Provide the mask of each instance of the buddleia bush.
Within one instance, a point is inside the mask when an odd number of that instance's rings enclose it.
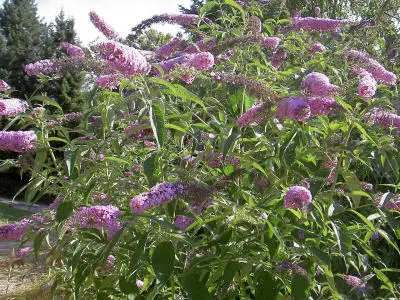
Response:
[[[45,254],[53,278],[45,287],[49,293],[63,293],[79,299],[172,298],[205,299],[350,298],[399,298],[399,175],[398,138],[400,123],[392,102],[398,98],[395,57],[389,58],[374,38],[360,39],[358,32],[372,35],[378,23],[359,23],[297,14],[290,19],[263,19],[263,12],[269,10],[267,1],[242,3],[227,0],[206,2],[198,15],[157,15],[134,27],[130,38],[153,23],[171,23],[185,26],[191,39],[175,39],[153,53],[126,46],[120,36],[95,13],[91,13],[92,23],[110,39],[83,50],[66,45],[68,56],[54,60],[40,61],[25,67],[28,75],[55,74],[59,76],[68,71],[85,70],[97,81],[88,97],[88,110],[81,114],[51,114],[47,108],[58,104],[44,97],[36,97],[23,105],[26,112],[15,122],[28,131],[31,143],[17,137],[27,134],[3,131],[1,149],[22,152],[20,161],[32,179],[22,192],[28,201],[36,201],[48,193],[56,198],[43,215],[0,227],[0,239],[9,239],[34,240],[34,255]],[[208,18],[209,10],[216,19]]]

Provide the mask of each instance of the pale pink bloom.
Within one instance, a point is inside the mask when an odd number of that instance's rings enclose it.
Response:
[[[264,37],[263,40],[264,45],[269,48],[272,49],[276,49],[281,40],[280,38],[276,37]]]
[[[119,36],[114,29],[104,22],[104,20],[97,15],[98,14],[93,11],[92,10],[89,14],[90,19],[93,24],[100,32],[104,34],[104,36],[108,38],[109,39],[114,40],[118,39]]]
[[[357,287],[360,293],[364,293],[366,288],[366,282],[363,283],[361,279],[357,277],[349,275],[344,275],[343,278],[350,286]]]
[[[0,131],[0,151],[24,152],[28,152],[34,150],[36,146],[37,142],[37,137],[34,131]]]
[[[144,285],[144,282],[140,280],[136,280],[136,285],[138,289],[142,289]]]
[[[248,126],[252,124],[256,124],[262,121],[265,117],[266,109],[264,104],[260,103],[246,111],[244,114],[237,119],[237,123],[240,127],[244,127]]]
[[[329,96],[338,92],[340,89],[338,86],[331,84],[329,78],[325,75],[321,73],[316,72],[312,72],[305,76],[302,81],[301,86],[303,96],[304,95],[310,96],[312,95],[325,97],[323,96]]]
[[[98,43],[97,48],[100,53],[101,57],[107,61],[110,67],[118,71],[126,77],[129,78],[139,74],[147,73],[149,69],[149,65],[145,57],[136,49],[122,44],[118,42],[110,41],[106,42]]]
[[[308,53],[312,56],[313,56],[318,52],[322,52],[326,50],[326,47],[320,43],[314,43],[312,44],[311,44],[308,50]]]
[[[358,87],[358,92],[360,96],[366,99],[372,98],[375,94],[377,89],[377,83],[375,79],[369,72],[365,71],[360,74],[360,77]]]
[[[106,272],[111,273],[114,271],[115,257],[113,255],[109,255],[107,258],[105,265],[103,267],[105,271],[106,269]]]
[[[55,64],[55,60],[46,59],[45,60],[41,60],[37,62],[29,64],[25,66],[25,70],[26,74],[31,76],[32,75],[47,74],[52,73],[56,71]]]
[[[301,209],[305,209],[308,207],[312,200],[312,195],[310,191],[305,187],[301,186],[295,186],[297,185],[293,186],[289,189],[284,197],[284,207],[286,208]]]
[[[10,89],[10,86],[4,81],[0,79],[0,90],[1,92],[5,92]]]
[[[19,258],[28,254],[31,252],[32,252],[33,248],[31,247],[26,247],[21,249],[15,253],[15,257]]]
[[[286,60],[287,56],[287,51],[283,48],[278,48],[277,50],[273,52],[271,59],[271,65],[276,69],[278,69],[283,63]]]
[[[173,39],[171,42],[159,48],[156,53],[154,57],[154,58],[161,59],[167,59],[171,57],[179,48],[182,42],[182,40],[180,39]]]
[[[28,106],[28,104],[26,101],[14,98],[8,99],[4,99],[0,98],[0,116],[7,117],[14,116],[16,115],[25,113]]]
[[[58,206],[64,201],[64,196],[61,195],[57,197],[56,198],[49,206],[49,210],[57,210]]]
[[[211,48],[216,45],[216,40],[213,38],[208,37],[199,41],[193,45],[191,45],[187,47],[183,50],[183,53],[188,54],[198,53],[202,52],[206,52]]]
[[[144,140],[144,146],[148,148],[157,148],[157,146],[154,142],[146,140]]]
[[[84,57],[85,55],[84,51],[79,47],[67,42],[60,42],[60,46],[66,51],[69,56],[74,57]]]
[[[328,115],[332,113],[342,110],[342,106],[338,103],[331,97],[307,97],[307,102],[310,107],[311,115]]]
[[[120,83],[120,76],[116,74],[110,74],[108,75],[104,75],[96,78],[96,82],[99,87],[105,88],[114,89],[118,87]]]

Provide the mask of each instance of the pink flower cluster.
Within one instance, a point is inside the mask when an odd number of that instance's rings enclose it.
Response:
[[[265,117],[266,109],[265,105],[263,103],[259,103],[245,112],[244,114],[237,119],[237,123],[239,127],[244,127],[248,126],[252,124],[257,124],[261,122],[262,122]]]
[[[19,99],[14,98],[8,99],[4,99],[0,98],[0,116],[8,117],[10,116],[14,116],[20,114],[25,113],[26,110],[28,106],[27,102]]]
[[[369,72],[365,71],[361,73],[360,72],[359,77],[360,77],[358,87],[358,92],[360,96],[366,99],[372,98],[375,94],[377,89],[377,83],[374,77]]]
[[[136,120],[129,126],[124,130],[126,135],[130,138],[134,138],[139,139],[143,138],[152,137],[153,135],[153,130],[150,128],[137,130],[136,128],[142,125],[145,125],[150,123],[148,121],[144,121],[138,122],[140,121]]]
[[[154,57],[154,58],[159,59],[167,59],[171,57],[179,48],[183,40],[175,38],[177,39],[174,39],[169,43],[159,48],[156,53]]]
[[[33,248],[31,247],[25,247],[21,249],[15,253],[15,257],[19,258],[28,254],[31,252],[32,252]]]
[[[162,182],[153,187],[148,191],[144,193],[138,195],[131,199],[130,205],[131,209],[134,213],[140,213],[153,207],[162,205],[170,202],[184,194],[185,188],[184,184],[177,182],[172,183],[168,182]]]
[[[297,209],[307,209],[312,200],[312,196],[311,192],[305,187],[301,186],[294,185],[296,186],[293,186],[289,189],[284,197],[284,207],[288,209],[288,208]]]
[[[106,272],[111,273],[114,271],[115,257],[113,255],[109,255],[107,258],[105,265],[103,267]]]
[[[157,65],[163,70],[164,74],[167,74],[178,66],[185,70],[190,71],[185,74],[181,74],[180,78],[186,82],[186,83],[191,84],[197,75],[191,74],[190,70],[206,71],[210,69],[214,64],[214,57],[211,53],[207,52],[202,52],[200,53],[190,54],[186,54],[172,59],[159,62]],[[157,68],[153,68],[154,73],[158,76],[162,76]],[[182,72],[182,70],[179,71]]]
[[[96,78],[96,83],[99,87],[104,88],[114,89],[118,87],[120,83],[120,76],[117,74],[110,74],[106,75],[100,76]]]
[[[335,175],[336,175],[335,170],[337,166],[338,162],[338,158],[335,156],[328,153],[327,153],[325,157],[324,162],[323,164],[326,169],[330,170],[330,172],[326,182],[326,185],[329,186],[333,184],[334,183]]]
[[[57,210],[58,207],[64,200],[65,199],[64,196],[60,195],[61,196],[56,197],[54,201],[49,205],[49,210]]]
[[[101,230],[106,229],[107,231],[107,238],[110,239],[123,227],[119,219],[120,211],[117,207],[110,205],[106,206],[100,206],[82,207],[71,216],[68,221],[70,226],[74,228],[96,228],[101,231]]]
[[[306,270],[303,268],[294,263],[292,263],[284,261],[279,261],[276,267],[274,268],[278,271],[290,271],[303,276],[307,278],[309,278],[309,276]]]
[[[98,43],[97,47],[100,53],[100,56],[107,61],[110,67],[118,71],[126,77],[129,78],[134,76],[137,74],[147,73],[149,69],[149,65],[146,59],[139,51],[134,48],[124,45],[118,42],[110,41]]]
[[[337,103],[333,98],[329,97],[312,97],[304,98],[300,96],[292,96],[294,97],[284,98],[280,100],[276,113],[277,117],[280,119],[290,118],[299,121],[303,121],[315,115],[327,115],[341,108],[340,104]]]
[[[381,108],[375,107],[367,114],[366,115],[367,119],[371,124],[375,125],[379,125],[386,128],[390,129],[391,128],[396,128],[399,135],[400,131],[400,116],[396,114],[386,111]]]
[[[343,278],[346,282],[346,283],[350,285],[350,286],[357,287],[360,293],[364,293],[366,288],[366,282],[361,282],[363,281],[359,278],[354,276],[348,275],[344,275]]]
[[[91,197],[92,199],[102,202],[102,201],[106,201],[110,199],[109,195],[108,194],[100,193],[98,194],[92,194]]]
[[[392,85],[396,84],[397,78],[395,74],[391,72],[386,70],[381,64],[364,52],[355,50],[349,50],[347,54],[347,59],[354,64],[357,69],[363,69],[368,72],[374,77],[376,81],[379,81],[385,84]]]
[[[297,30],[302,29],[306,31],[335,31],[337,30],[347,22],[346,20],[337,20],[325,18],[303,17],[298,16],[300,17],[295,17],[291,18],[291,22],[295,29]]]
[[[85,55],[84,51],[79,47],[70,43],[66,42],[60,42],[60,46],[66,51],[69,56],[74,57],[84,57]]]
[[[276,49],[281,40],[280,38],[276,37],[265,37],[264,36],[263,41],[264,46],[265,46],[271,49]]]
[[[322,52],[326,50],[326,47],[320,43],[315,43],[311,44],[308,50],[308,52],[312,57],[318,52]]]
[[[11,223],[0,227],[0,241],[19,241],[31,226],[40,225],[45,225],[49,224],[50,220],[47,216],[43,216],[39,214],[34,214],[29,217],[23,219],[17,223]]]
[[[10,86],[4,81],[0,79],[0,90],[1,92],[5,92],[10,89]]]
[[[271,65],[276,69],[278,69],[283,63],[287,58],[287,51],[283,48],[278,48],[277,50],[273,52],[271,59]]]
[[[302,94],[307,96],[311,96],[313,95],[322,97],[329,96],[338,92],[340,89],[338,86],[331,84],[329,78],[325,75],[321,73],[316,72],[312,72],[304,77],[301,84]]]
[[[198,158],[199,159],[203,161],[207,162],[208,166],[212,168],[219,168],[228,165],[238,166],[240,163],[240,159],[234,156],[225,156],[225,157],[221,154],[217,152],[212,152],[206,157],[205,153],[204,152],[200,152]]]
[[[28,152],[32,150],[36,147],[37,141],[37,137],[34,131],[0,131],[0,151],[24,152]]]
[[[30,76],[35,75],[43,74],[47,74],[55,72],[55,64],[54,60],[46,59],[45,60],[41,60],[34,63],[29,64],[25,66],[25,70],[26,74]]]
[[[97,15],[98,14],[93,11],[89,13],[89,15],[90,19],[93,24],[103,35],[109,39],[113,40],[118,39],[119,36],[114,29],[104,22],[104,20]]]

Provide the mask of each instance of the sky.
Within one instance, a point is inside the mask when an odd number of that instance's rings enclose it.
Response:
[[[46,22],[52,22],[63,7],[67,17],[73,17],[75,20],[75,29],[84,46],[98,38],[103,38],[102,34],[96,29],[90,21],[88,15],[90,11],[94,11],[112,27],[124,38],[130,32],[132,28],[143,20],[156,14],[169,13],[179,13],[178,4],[189,7],[191,2],[190,0],[37,0],[38,16],[43,17]],[[169,25],[160,25],[155,28],[165,32],[175,33],[180,29],[179,26]]]

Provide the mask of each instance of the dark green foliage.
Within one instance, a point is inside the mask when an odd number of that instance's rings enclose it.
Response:
[[[0,11],[0,22],[3,46],[0,51],[0,77],[7,81],[13,88],[17,90],[16,95],[22,97],[26,95],[29,96],[36,90],[39,85],[34,78],[26,76],[24,72],[25,65],[43,58],[44,52],[43,44],[46,39],[46,30],[45,26],[41,24],[38,18],[36,5],[34,0],[7,0]]]

